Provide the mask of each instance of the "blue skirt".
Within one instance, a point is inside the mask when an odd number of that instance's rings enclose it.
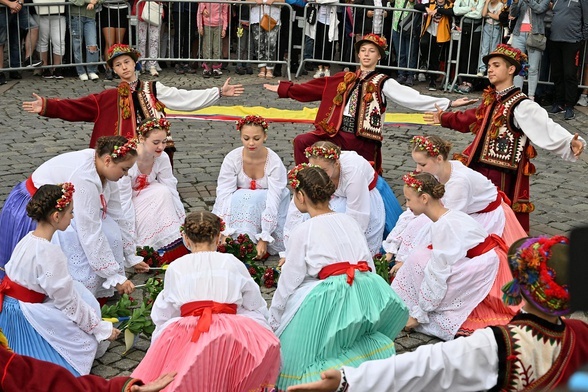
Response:
[[[3,233],[0,237],[0,268],[0,279],[4,278],[4,265],[8,262],[17,243],[27,234],[36,228],[36,222],[29,217],[26,212],[26,207],[31,198],[31,196],[26,187],[26,181],[16,185],[8,196],[0,213],[0,233]]]
[[[25,317],[20,307],[19,301],[9,296],[5,296],[4,299],[2,312],[0,314],[0,325],[8,341],[9,345],[15,353],[50,362],[61,366],[67,369],[76,377],[80,375],[38,332],[34,329]]]
[[[388,184],[383,178],[382,176],[379,176],[376,185],[376,189],[378,189],[383,200],[386,214],[385,221],[385,225],[384,230],[383,239],[387,238],[387,237],[390,232],[394,227],[399,217],[403,211],[398,201],[393,192]]]

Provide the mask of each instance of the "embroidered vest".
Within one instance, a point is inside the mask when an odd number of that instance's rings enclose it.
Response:
[[[386,108],[386,103],[381,94],[383,84],[389,77],[383,74],[374,73],[363,81],[361,86],[359,95],[361,98],[358,103],[358,107],[356,113],[355,122],[357,125],[356,136],[378,141],[383,141],[382,129]],[[372,83],[375,87],[374,92],[368,92],[368,84]]]

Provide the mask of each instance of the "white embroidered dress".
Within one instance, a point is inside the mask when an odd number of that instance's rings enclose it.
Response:
[[[136,248],[132,238],[130,223],[122,214],[118,185],[110,180],[102,184],[95,165],[95,149],[87,149],[56,156],[39,166],[31,176],[36,189],[45,184],[73,183],[75,190],[73,197],[74,209],[74,217],[69,227],[64,231],[57,231],[52,241],[59,244],[68,259],[70,273],[74,280],[81,282],[97,297],[110,297],[113,293],[113,287],[126,281],[124,266],[130,267],[142,261],[142,257],[135,256]]]
[[[287,183],[287,171],[280,157],[269,148],[262,178],[253,179],[246,175],[243,169],[243,147],[239,147],[227,154],[223,161],[218,178],[215,203],[212,212],[223,219],[227,225],[223,234],[230,236],[237,234],[248,234],[251,240],[256,243],[260,239],[268,242],[268,253],[275,254],[284,250],[283,228],[286,218],[290,193],[286,187]]]
[[[18,243],[10,260],[6,265],[6,272],[10,279],[24,287],[39,293],[44,293],[47,297],[43,303],[31,303],[18,301],[23,314],[32,327],[81,375],[89,374],[95,357],[99,342],[111,337],[112,323],[101,320],[99,303],[86,288],[78,282],[73,281],[68,271],[67,259],[58,245],[53,244],[46,240],[35,236],[31,232]]]
[[[133,231],[134,241],[138,246],[149,246],[157,250],[181,238],[179,230],[184,221],[186,214],[177,189],[177,180],[174,176],[168,155],[164,152],[155,159],[151,172],[147,174],[141,173],[136,163],[129,171],[127,176],[118,181],[121,197],[122,208],[130,221],[134,223]]]
[[[419,321],[417,331],[446,340],[451,340],[471,312],[489,293],[497,274],[499,263],[498,255],[492,250],[471,259],[465,256],[469,250],[484,241],[488,234],[481,225],[468,215],[460,211],[450,210],[431,226],[432,251],[426,245],[412,252],[399,270],[391,286],[407,305],[411,316]]]

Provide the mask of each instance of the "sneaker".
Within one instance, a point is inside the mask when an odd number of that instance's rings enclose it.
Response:
[[[180,64],[176,64],[174,68],[174,72],[179,75],[181,75],[185,74],[185,72],[183,68]]]
[[[396,80],[399,84],[404,85],[406,83],[407,77],[404,75],[399,75]]]
[[[235,73],[239,75],[245,75],[246,73],[246,69],[244,67],[238,66],[235,69]]]
[[[564,120],[570,120],[574,118],[575,116],[575,115],[574,111],[572,107],[568,107],[565,109]]]
[[[5,72],[0,72],[0,85],[3,85],[7,83],[5,74],[3,73]]]
[[[150,67],[149,73],[150,71],[151,76],[156,77],[160,76],[159,75],[158,71],[157,71],[156,67]]]
[[[435,81],[431,80],[433,81],[430,81],[428,88],[429,91],[435,91],[437,90]]]
[[[221,77],[222,73],[221,71],[217,69],[213,69],[212,74],[212,75],[215,79],[219,79]]]
[[[56,79],[64,79],[64,77],[62,73],[61,69],[57,68],[53,73],[53,78]]]
[[[549,113],[553,114],[557,114],[563,112],[564,112],[564,108],[558,104],[553,104],[551,110],[550,108]]]
[[[188,63],[184,64],[182,68],[183,68],[184,72],[185,73],[189,74],[193,74],[197,72],[197,70],[191,67],[190,64],[186,64]]]
[[[331,76],[330,71],[329,67],[328,69],[327,67],[324,71],[323,76],[325,77],[329,77]]]
[[[405,81],[404,85],[411,87],[414,85],[414,81],[412,76],[408,76]]]
[[[425,74],[423,73],[419,73],[418,76],[418,81],[421,82],[425,82],[427,79]]]
[[[211,71],[205,69],[204,71],[203,69],[202,76],[205,78],[210,78],[212,76]]]
[[[105,73],[105,79],[108,80],[113,80],[113,73],[112,69],[107,69]]]
[[[50,79],[54,78],[53,74],[50,69],[45,69],[42,74],[41,76],[45,79]]]
[[[484,77],[484,72],[482,71],[478,71],[476,76],[479,77]]]
[[[10,78],[14,80],[18,80],[22,79],[22,76],[20,72],[18,71],[10,71],[9,74]]]
[[[99,79],[99,77],[96,73],[92,72],[91,71],[88,75],[90,80],[95,81]]]
[[[312,77],[316,79],[321,78],[325,76],[324,70],[322,69],[318,69],[314,75],[312,75],[314,76]]]
[[[42,65],[43,64],[42,60],[39,59],[34,56],[33,57],[29,57],[25,58],[21,65],[21,66],[26,67],[38,67]]]
[[[79,79],[82,81],[88,81],[89,79],[88,75],[85,73],[80,75],[79,74]]]
[[[253,74],[253,70],[252,67],[248,66],[246,68],[246,72],[248,75],[252,75]]]
[[[579,99],[577,103],[577,105],[585,107],[588,106],[588,95],[586,94],[582,94]]]

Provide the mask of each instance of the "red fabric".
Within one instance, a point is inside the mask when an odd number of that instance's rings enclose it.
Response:
[[[56,364],[17,354],[0,347],[0,367],[2,371],[2,378],[0,382],[0,391],[26,391],[30,392],[53,391],[61,391],[65,392],[74,391],[109,392],[129,392],[132,385],[143,385],[140,380],[129,377],[116,377],[109,380],[93,375],[88,375],[76,377],[68,370]]]
[[[497,196],[496,198],[493,202],[489,203],[487,207],[475,213],[485,213],[490,212],[495,210],[501,206],[502,200],[504,200],[506,204],[511,205],[511,202],[505,194],[504,192],[499,189],[498,190]]]
[[[181,257],[185,255],[190,253],[190,252],[185,246],[181,240],[177,245],[170,249],[166,250],[164,254],[162,256],[162,260],[164,264],[168,264]]]
[[[356,264],[350,264],[349,262],[345,262],[335,263],[327,266],[321,269],[319,273],[319,279],[323,280],[331,276],[347,274],[347,284],[352,285],[354,278],[356,269],[362,272],[367,272],[371,270],[366,261],[360,261]]]
[[[504,252],[508,252],[508,247],[502,238],[494,234],[491,234],[481,243],[474,247],[469,250],[466,255],[469,258],[473,258],[480,255],[484,254],[493,249],[497,247],[501,248]]]
[[[180,309],[182,317],[196,316],[200,316],[200,317],[194,331],[191,341],[196,342],[202,333],[209,331],[212,320],[212,314],[217,314],[221,313],[228,314],[236,314],[237,310],[237,304],[231,304],[219,303],[212,301],[195,301],[182,305]]]
[[[374,189],[376,187],[379,176],[377,170],[374,174],[374,178],[373,179],[368,186],[368,188],[370,191]]]
[[[148,176],[144,174],[141,174],[136,178],[135,183],[133,189],[140,192],[140,191],[144,189],[149,185]]]
[[[557,381],[556,386],[565,387],[570,377],[581,367],[588,363],[588,339],[585,338],[588,336],[588,324],[580,320],[570,319],[562,319],[568,330],[570,338],[567,343],[570,345],[572,350],[571,355],[566,356],[562,372],[559,379]]]
[[[46,295],[26,288],[17,283],[10,280],[8,276],[5,276],[0,284],[0,312],[2,312],[3,303],[4,295],[7,295],[16,299],[20,301],[31,303],[41,303],[46,299]]]
[[[36,193],[37,189],[34,184],[33,179],[32,181],[32,176],[29,176],[26,181],[25,185],[31,197]]]

